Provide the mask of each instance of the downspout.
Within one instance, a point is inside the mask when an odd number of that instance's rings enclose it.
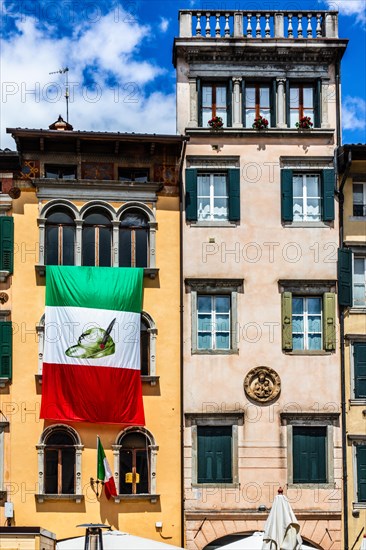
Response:
[[[341,414],[342,436],[342,468],[343,490],[343,528],[344,546],[345,550],[349,550],[348,515],[348,481],[347,458],[347,434],[346,417],[347,413],[346,408],[346,392],[345,355],[344,330],[344,316],[345,306],[339,305],[340,333],[341,376]],[[350,169],[352,161],[352,153],[349,151],[347,162],[341,182],[338,194],[339,198],[339,246],[343,248],[344,216],[344,195],[343,191]],[[337,161],[337,151],[335,157],[337,173],[338,172]]]
[[[181,502],[181,546],[184,547],[185,541],[185,513],[184,504],[185,500],[184,489],[184,401],[184,386],[183,382],[184,378],[183,366],[183,316],[184,312],[183,307],[183,287],[184,283],[183,276],[183,176],[182,178],[183,166],[188,139],[186,137],[183,143],[179,169],[179,213],[180,217],[179,222],[179,246],[180,268],[180,346],[180,459],[181,465],[180,480]]]
[[[340,66],[340,60],[337,60],[335,66],[336,93],[336,135],[337,147],[341,146],[342,142],[341,125],[341,117],[340,96],[341,96],[340,91],[340,75],[341,71]]]

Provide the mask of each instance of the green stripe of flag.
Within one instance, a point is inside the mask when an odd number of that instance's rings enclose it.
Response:
[[[46,266],[46,305],[50,306],[71,307],[80,307],[98,309],[133,312],[138,313],[142,311],[143,268],[94,267],[80,266]]]
[[[103,481],[105,480],[105,475],[104,460],[106,457],[103,446],[102,445],[99,437],[97,437],[97,479]]]

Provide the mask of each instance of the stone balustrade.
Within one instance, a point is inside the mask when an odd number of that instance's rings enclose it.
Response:
[[[257,39],[305,39],[338,38],[338,11],[276,11],[270,10],[264,11],[208,10],[179,10],[179,38],[186,38],[196,37],[205,38],[234,38]]]

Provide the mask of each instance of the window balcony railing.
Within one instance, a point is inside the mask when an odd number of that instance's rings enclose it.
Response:
[[[179,10],[179,38],[197,37],[216,38],[235,38],[258,39],[267,38],[284,39],[305,39],[338,38],[338,11],[276,11],[272,10],[260,11],[226,10]]]

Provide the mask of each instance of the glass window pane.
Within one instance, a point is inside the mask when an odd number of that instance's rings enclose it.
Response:
[[[222,198],[218,199],[214,199],[214,209],[213,213],[214,219],[222,220],[226,220],[228,217],[228,199],[226,198]]]
[[[121,449],[120,454],[120,489],[119,487],[120,494],[132,494],[132,483],[126,483],[126,473],[132,473],[132,450],[127,450]]]
[[[210,86],[204,85],[206,86],[202,86],[202,105],[205,107],[211,107],[212,105],[212,86]]]
[[[361,306],[365,305],[366,301],[365,292],[365,285],[363,284],[354,284],[353,288],[354,298],[354,305],[357,306]]]
[[[216,116],[218,116],[222,118],[223,124],[225,126],[227,126],[227,112],[225,107],[225,111],[223,108],[216,108]]]
[[[85,220],[84,225],[90,224],[93,225],[108,225],[110,224],[110,220],[107,216],[106,214],[99,212],[93,212],[85,217]]]
[[[216,107],[218,108],[222,108],[226,110],[227,103],[226,98],[227,93],[226,95],[227,89],[226,91],[226,86],[217,86],[216,89]]]
[[[47,450],[46,448],[45,455],[45,494],[58,494],[58,450]]]
[[[211,218],[210,205],[210,198],[208,197],[203,198],[202,196],[202,198],[198,198],[198,207],[197,213],[199,221],[200,220],[204,220],[209,219]]]
[[[303,87],[303,103],[304,107],[308,108],[312,108],[313,106],[313,88],[311,87]]]
[[[82,233],[82,260],[83,258],[82,264],[85,266],[95,266],[95,227],[85,227],[84,225]]]
[[[74,251],[75,231],[75,227],[66,226],[62,228],[63,234],[63,265],[74,265]]]
[[[318,176],[308,175],[310,176],[306,176],[306,181],[307,193],[308,197],[320,197],[320,185],[319,178]]]
[[[294,197],[302,197],[303,195],[303,177],[298,175],[294,175],[293,178],[293,193]]]
[[[228,333],[224,333],[218,332],[220,333],[216,333],[216,349],[230,349],[230,334]]]
[[[297,198],[293,200],[293,217],[294,221],[296,221],[303,220],[304,216],[303,200],[300,198],[301,199]]]
[[[308,308],[308,313],[311,314],[319,314],[321,313],[322,299],[317,297],[309,297],[307,301]]]
[[[199,331],[198,336],[198,349],[212,349],[212,337],[211,333],[200,333]]]
[[[303,314],[304,310],[304,307],[303,298],[299,297],[293,297],[292,300],[292,310],[293,314]]]
[[[311,350],[320,350],[321,348],[321,336],[319,335],[315,335],[309,334],[308,341],[309,342],[308,349]]]
[[[270,121],[270,113],[269,109],[263,109],[261,106],[260,111],[260,115],[268,120],[269,123]]]
[[[255,117],[255,110],[251,110],[247,109],[246,112],[246,127],[250,128],[253,125]]]
[[[58,236],[59,228],[52,226],[47,227],[46,225],[46,265],[58,265]]]
[[[209,110],[205,109],[202,110],[202,127],[207,127],[208,125],[208,121],[211,120],[212,116],[212,109],[211,106]]]
[[[354,204],[358,204],[361,205],[363,204],[363,185],[361,184],[353,184],[353,200]]]
[[[295,128],[296,126],[296,122],[299,122],[299,112],[295,110],[292,110],[290,113],[290,126],[291,128]]]
[[[206,314],[201,314],[201,312],[198,316],[198,330],[201,331],[207,331],[211,332],[212,330],[212,315],[208,313]]]
[[[107,267],[111,267],[111,232],[109,228],[98,227],[99,237],[99,266]]]
[[[292,323],[293,323],[292,327],[293,333],[303,333],[304,329],[304,321],[303,316],[293,316],[292,319]]]
[[[311,121],[314,125],[314,110],[312,109],[306,109],[304,108],[303,112],[304,116],[309,117],[310,117]]]
[[[224,174],[214,174],[213,176],[214,190],[214,195],[217,196],[227,196],[227,186],[226,175]]]
[[[321,202],[320,198],[318,199],[308,199],[307,202],[307,219],[312,220],[320,220],[321,218]]]
[[[74,219],[72,215],[69,212],[65,211],[52,211],[47,217],[46,224],[74,224]]]
[[[197,192],[198,196],[208,196],[209,198],[210,192],[210,175],[208,174],[199,174],[197,177]]]
[[[228,296],[216,296],[215,303],[215,308],[217,313],[226,313],[230,311],[230,297]]]
[[[270,103],[270,92],[269,87],[260,87],[260,103],[261,109],[267,107],[269,107]]]
[[[293,334],[293,350],[303,350],[304,348],[304,339],[303,335],[297,335]]]
[[[135,267],[148,267],[148,231],[143,229],[135,230],[135,239],[136,243],[135,244],[136,248]]]
[[[253,87],[247,87],[245,91],[246,93],[246,107],[249,108],[251,107],[255,107],[255,88]]]
[[[316,333],[321,333],[322,328],[321,325],[321,316],[309,316],[308,319],[308,328],[309,332]]]
[[[75,481],[74,477],[75,461],[75,449],[62,449],[62,494],[74,494],[75,490]]]
[[[148,451],[144,450],[136,450],[136,471],[140,477],[136,487],[136,494],[145,494],[149,493],[149,488],[148,465]]]
[[[211,300],[211,296],[200,295],[197,299],[197,308],[200,313],[203,312],[207,312],[211,313],[212,309]]]
[[[354,282],[361,283],[359,282],[363,283],[365,280],[365,260],[362,258],[354,258]]]
[[[299,96],[300,98],[299,92],[299,88],[297,87],[291,87],[290,90],[290,106],[294,108],[299,106]]]
[[[230,331],[230,316],[227,314],[217,314],[216,317],[216,325],[215,327],[216,331],[221,331],[219,332],[226,331]]]
[[[119,267],[131,267],[131,230],[127,229],[120,229],[119,234]]]

